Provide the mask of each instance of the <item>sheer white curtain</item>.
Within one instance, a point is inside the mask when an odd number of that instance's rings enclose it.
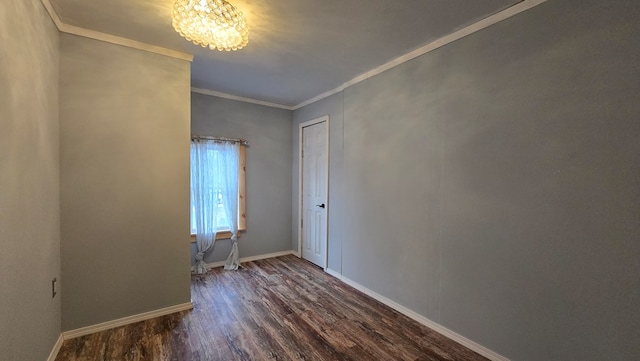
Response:
[[[204,273],[208,270],[204,258],[205,253],[212,249],[215,242],[216,234],[219,230],[231,231],[233,244],[231,253],[226,263],[230,265],[229,269],[237,269],[237,261],[238,257],[237,244],[238,221],[237,220],[238,198],[239,144],[231,142],[212,140],[193,140],[191,144],[191,204],[194,209],[193,215],[196,232],[197,253],[195,257],[196,262],[195,273]],[[226,217],[220,217],[219,212],[224,212]]]
[[[225,163],[226,170],[224,175],[226,178],[226,186],[222,190],[222,202],[227,219],[228,227],[232,234],[231,238],[232,248],[224,267],[227,270],[237,270],[239,266],[239,258],[237,242],[238,228],[238,197],[239,191],[238,186],[240,147],[238,143],[231,143],[225,145],[231,148],[224,152],[230,157]]]

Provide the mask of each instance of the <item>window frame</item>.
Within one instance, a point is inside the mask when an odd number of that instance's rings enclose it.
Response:
[[[238,221],[238,232],[237,237],[239,238],[241,233],[246,231],[246,144],[240,144],[239,156],[238,179],[238,215],[237,213]],[[231,231],[221,231],[216,233],[216,240],[226,239],[230,239],[232,235]],[[196,234],[192,233],[190,235],[190,242],[192,243],[196,242]],[[191,226],[191,210],[190,213],[190,228]]]

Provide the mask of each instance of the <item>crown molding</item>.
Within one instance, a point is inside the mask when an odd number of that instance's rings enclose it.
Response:
[[[61,31],[61,27],[64,25],[49,0],[41,0],[42,5],[44,6],[47,12],[52,20],[59,31]]]
[[[92,30],[87,29],[71,25],[64,23],[59,16],[49,0],[40,0],[47,11],[52,20],[60,32],[84,37],[113,44],[119,45],[144,51],[192,62],[193,60],[193,55],[138,41]]]
[[[447,35],[357,76],[337,87],[293,106],[284,105],[210,90],[192,87],[191,91],[197,93],[287,110],[296,110],[340,92],[349,87],[411,60],[472,34],[541,4],[549,0],[524,0],[512,6]],[[64,23],[60,18],[49,0],[40,0],[60,32],[81,36],[97,40],[124,46],[171,57],[192,62],[193,55],[133,40],[75,26]]]
[[[524,0],[516,4],[470,25],[440,38],[417,49],[396,58],[384,64],[359,75],[337,87],[300,103],[292,107],[293,111],[340,92],[349,87],[368,79],[392,68],[458,40],[495,24],[548,1],[549,0]]]
[[[293,107],[286,105],[264,101],[230,94],[201,88],[192,87],[191,90],[192,92],[221,98],[239,101],[249,103],[271,107],[276,108],[288,110],[293,110]]]
[[[112,35],[79,27],[62,23],[63,27],[60,31],[66,33],[84,37],[96,40],[123,46],[157,54],[192,62],[193,60],[193,55],[165,48],[149,44],[126,38]]]

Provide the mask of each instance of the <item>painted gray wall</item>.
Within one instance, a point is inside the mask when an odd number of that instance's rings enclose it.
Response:
[[[640,121],[640,68],[638,64],[640,57],[640,5],[635,1],[551,1],[344,90],[344,103],[342,173],[339,183],[342,208],[332,204],[330,212],[340,211],[342,219],[329,234],[341,234],[341,254],[343,275],[512,360],[635,360],[640,352],[640,192]],[[312,104],[294,112],[294,123],[340,110],[334,103]]]
[[[51,280],[56,276],[60,281],[60,217],[58,131],[58,87],[59,41],[58,32],[39,0],[0,1],[0,255],[0,357],[4,360],[43,360],[47,358],[60,334],[61,326],[61,296],[51,296]]]
[[[65,283],[62,310],[63,330],[69,330],[190,301],[190,276],[189,249],[184,245],[189,233],[189,130],[190,108],[190,66],[189,62],[63,33],[61,40],[60,93],[61,233],[62,272]]]
[[[328,231],[327,235],[328,239],[327,251],[328,259],[327,267],[335,271],[340,272],[342,268],[341,248],[342,240],[342,223],[346,218],[344,212],[345,207],[344,198],[342,194],[343,166],[343,93],[338,93],[295,111],[293,117],[292,130],[293,140],[292,144],[293,154],[292,166],[293,170],[292,175],[293,192],[292,203],[293,214],[292,231],[292,249],[298,251],[299,223],[298,214],[299,206],[299,148],[300,124],[312,120],[329,115],[329,190],[327,206],[328,212]]]
[[[192,93],[192,111],[191,130],[192,134],[246,139],[250,142],[246,152],[246,187],[247,231],[242,233],[238,243],[240,258],[291,250],[291,163],[292,159],[291,152],[291,111],[200,94]],[[205,261],[211,263],[225,260],[229,253],[231,246],[230,240],[218,240],[212,251],[205,256]],[[191,246],[192,262],[196,251],[195,242]]]

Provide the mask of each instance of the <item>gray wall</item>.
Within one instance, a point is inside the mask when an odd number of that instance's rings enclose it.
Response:
[[[191,130],[192,134],[246,139],[250,142],[246,152],[246,185],[247,231],[242,233],[238,243],[240,258],[290,250],[291,246],[291,152],[291,111],[220,98],[196,93],[192,93],[192,113]],[[216,262],[225,260],[230,250],[231,245],[229,240],[218,240],[212,251],[205,256],[205,262]],[[192,261],[196,249],[193,243],[191,247]]]
[[[329,213],[339,212],[343,221],[329,224],[333,243],[340,243],[343,275],[511,359],[518,360],[635,360],[640,352],[640,192],[640,121],[640,66],[640,4],[635,1],[551,1],[344,90],[343,153],[330,159],[341,161],[341,178],[331,178],[332,197],[342,197],[340,208],[331,202]],[[340,102],[327,101],[294,111],[294,124],[321,115],[339,112]],[[332,129],[332,145],[343,140]]]
[[[58,131],[58,88],[59,40],[57,31],[39,0],[0,1],[0,310],[0,357],[4,360],[45,360],[61,332],[61,296],[51,297],[51,280],[55,277],[60,278],[60,219]]]
[[[67,34],[62,34],[61,39],[60,93],[61,229],[62,274],[65,284],[62,309],[63,330],[69,330],[190,301],[190,276],[189,249],[184,245],[189,233],[189,165],[190,67],[189,62]]]

